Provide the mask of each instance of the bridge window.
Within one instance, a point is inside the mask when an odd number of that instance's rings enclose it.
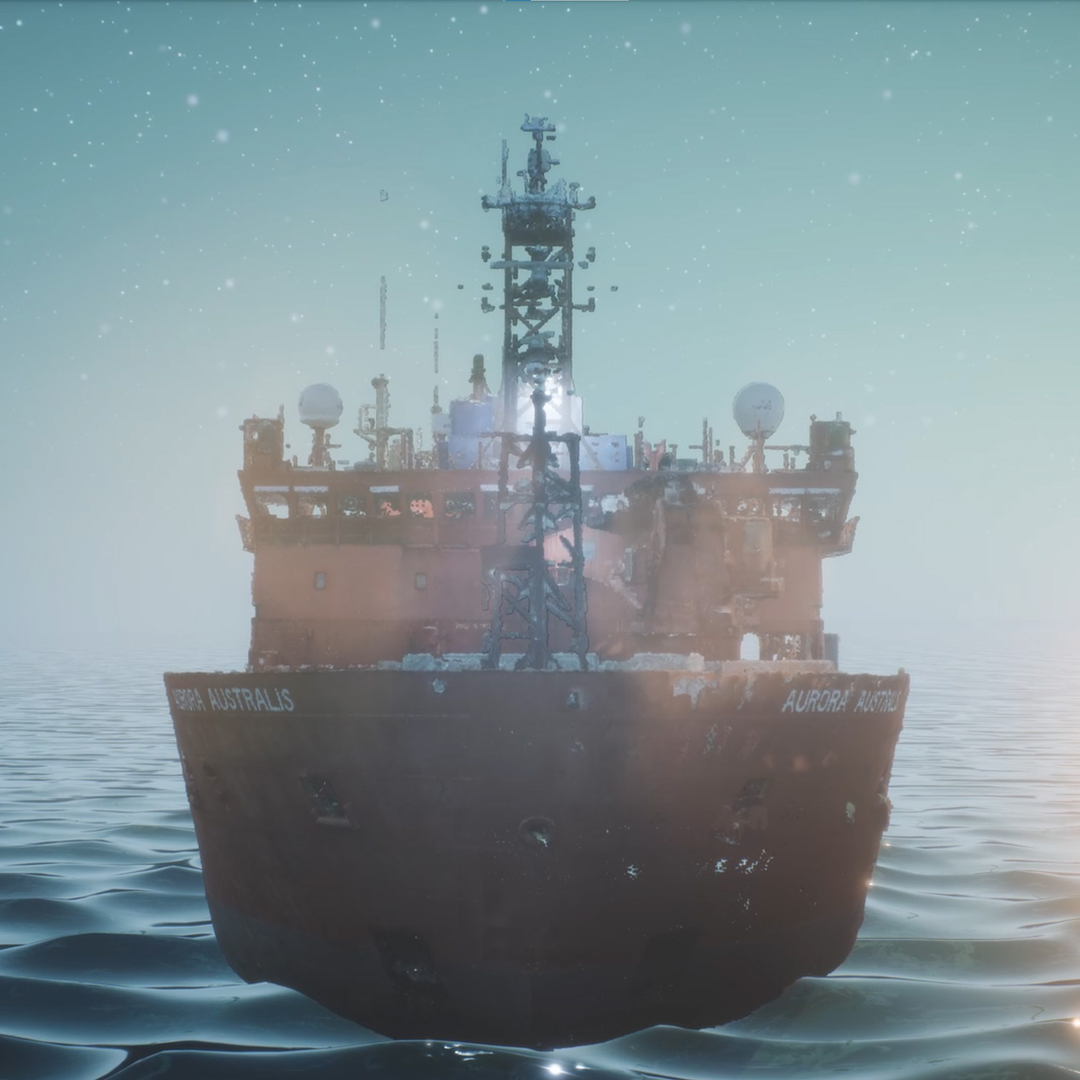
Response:
[[[401,498],[399,493],[383,492],[376,495],[377,513],[379,517],[394,517],[401,516]]]
[[[305,495],[299,497],[299,512],[301,516],[314,517],[320,518],[328,515],[328,509],[325,497]]]
[[[365,499],[363,495],[359,494],[339,495],[338,504],[339,511],[343,517],[351,518],[364,517],[366,513]]]
[[[475,517],[476,511],[476,502],[474,492],[455,492],[446,494],[444,500],[444,515],[448,518],[454,520],[461,520]]]
[[[280,519],[286,519],[289,515],[289,508],[286,495],[277,493],[256,493],[255,500],[258,511]]]
[[[326,584],[326,576],[325,572],[319,571],[314,574],[314,587],[317,589],[324,589]]]

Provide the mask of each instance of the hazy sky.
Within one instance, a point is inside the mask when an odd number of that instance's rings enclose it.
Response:
[[[1080,5],[1063,3],[559,2],[420,0],[374,3],[126,2],[6,3],[0,5],[0,444],[9,483],[0,536],[0,601],[6,638],[71,631],[234,633],[242,651],[250,609],[249,568],[235,525],[241,418],[285,405],[294,451],[305,442],[294,411],[299,390],[312,381],[332,380],[346,403],[339,457],[363,456],[351,427],[377,373],[390,375],[394,423],[425,425],[432,387],[432,332],[439,312],[442,398],[465,391],[472,353],[484,352],[497,370],[500,315],[481,315],[482,244],[499,245],[499,217],[480,211],[479,193],[495,193],[501,137],[509,137],[515,170],[529,143],[516,129],[527,111],[558,122],[559,175],[580,182],[599,207],[579,217],[578,246],[595,245],[596,314],[577,318],[576,378],[593,431],[631,432],[644,413],[647,438],[693,443],[707,413],[724,444],[735,441],[730,399],[750,379],[775,381],[788,400],[780,441],[805,441],[809,413],[852,419],[860,478],[853,511],[863,516],[853,556],[828,563],[826,620],[847,636],[882,620],[1068,620],[1079,601],[1077,459],[1080,199]],[[389,288],[387,350],[379,352],[379,275]]]

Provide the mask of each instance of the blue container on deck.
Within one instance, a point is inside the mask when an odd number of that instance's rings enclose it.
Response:
[[[470,398],[451,400],[450,409],[451,435],[476,436],[493,430],[495,405],[494,397],[479,402]]]
[[[482,438],[478,436],[460,435],[451,434],[447,439],[448,453],[448,467],[454,469],[497,469],[499,465],[499,440],[495,438]]]

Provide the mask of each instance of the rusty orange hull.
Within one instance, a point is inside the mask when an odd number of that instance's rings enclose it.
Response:
[[[732,671],[652,671],[524,672],[449,670],[278,671],[253,674],[169,674],[165,678],[203,862],[206,889],[220,946],[241,977],[287,984],[383,1035],[550,1047],[599,1041],[657,1023],[702,1027],[733,1020],[775,997],[800,975],[828,973],[846,957],[857,932],[888,809],[887,786],[909,685],[906,674],[884,677],[730,664]]]

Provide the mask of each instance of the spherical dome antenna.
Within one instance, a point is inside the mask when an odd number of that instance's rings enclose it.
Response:
[[[733,416],[742,433],[749,438],[759,437],[765,439],[771,437],[779,427],[784,415],[784,399],[779,390],[770,384],[755,382],[743,387],[734,398],[733,407]]]
[[[335,388],[325,383],[311,384],[302,391],[299,398],[298,407],[301,422],[313,428],[324,430],[334,426],[338,423],[343,410],[341,398]]]

